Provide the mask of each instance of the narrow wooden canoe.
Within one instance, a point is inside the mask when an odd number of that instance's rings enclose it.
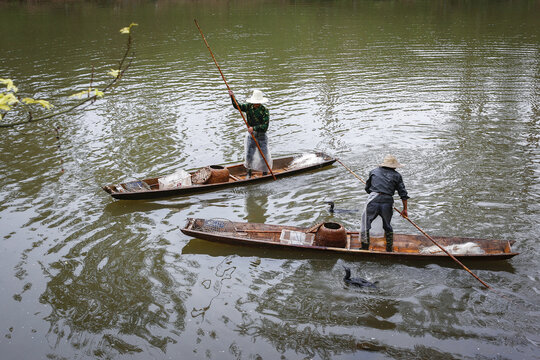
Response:
[[[319,246],[312,245],[315,235],[307,228],[288,226],[254,223],[234,222],[224,219],[204,219],[188,218],[187,223],[181,230],[184,234],[196,238],[210,241],[252,246],[279,247],[286,249],[314,250],[363,255],[371,255],[413,258],[440,258],[448,256],[423,235],[394,234],[394,252],[385,252],[386,243],[384,238],[372,238],[369,250],[362,250],[358,232],[347,231],[347,245],[343,248]],[[468,259],[486,259],[499,260],[511,258],[519,253],[511,251],[515,240],[495,240],[452,237],[433,237],[433,239],[450,252],[457,258]]]
[[[113,198],[127,200],[151,199],[163,197],[186,195],[201,192],[216,190],[227,187],[244,185],[273,179],[271,174],[263,175],[263,172],[253,172],[252,178],[247,178],[247,173],[246,169],[242,163],[224,167],[229,171],[229,177],[226,181],[209,184],[195,184],[188,186],[182,186],[170,189],[160,189],[159,182],[160,177],[144,179],[126,183],[115,184],[103,186],[103,190],[110,194]],[[332,165],[337,159],[320,152],[309,154],[305,154],[274,159],[273,162],[272,170],[276,178],[294,175],[304,172]],[[295,161],[306,155],[314,155],[315,161],[306,162],[295,167]],[[196,171],[189,173],[193,175]]]

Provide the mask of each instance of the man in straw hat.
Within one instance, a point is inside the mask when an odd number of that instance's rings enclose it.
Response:
[[[264,97],[262,91],[255,89],[250,97],[243,103],[238,102],[238,108],[236,105],[234,94],[231,89],[229,92],[233,106],[238,109],[246,113],[249,134],[247,136],[245,144],[245,166],[247,169],[247,177],[252,177],[252,170],[258,170],[263,172],[263,175],[267,175],[268,169],[266,164],[258,154],[258,150],[251,134],[253,134],[259,145],[270,167],[272,166],[271,157],[268,150],[268,138],[266,133],[269,126],[269,111],[263,104],[269,101]]]
[[[407,192],[401,175],[395,169],[402,166],[393,155],[386,155],[383,161],[383,163],[369,173],[369,177],[366,183],[365,190],[369,194],[365,210],[362,216],[362,229],[361,233],[362,243],[362,249],[369,249],[369,231],[371,228],[371,224],[377,216],[381,216],[386,240],[386,252],[393,252],[393,230],[391,224],[391,220],[393,213],[393,196],[396,190],[401,198],[403,205],[402,215],[407,218],[407,200],[409,197]]]

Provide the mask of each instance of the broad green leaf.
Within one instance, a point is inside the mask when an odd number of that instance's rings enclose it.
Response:
[[[132,27],[134,26],[138,26],[138,24],[136,23],[132,23],[127,27],[123,27],[125,28],[120,29],[120,33],[125,34],[129,34]]]
[[[10,93],[4,94],[5,93],[0,93],[0,105],[12,105],[17,103],[20,101],[12,94],[14,93]]]
[[[93,96],[99,97],[103,97],[104,95],[105,94],[97,89],[88,88],[90,89],[83,91],[74,94],[69,97],[74,97],[79,99],[83,99],[81,98],[86,95],[90,95],[93,91],[94,92]]]
[[[70,95],[70,98],[75,98],[82,99],[82,97],[88,94],[89,94],[90,90],[90,89],[83,91]]]
[[[1,83],[7,86],[7,91],[11,91],[16,92],[18,91],[18,88],[14,85],[12,80],[10,79],[1,79],[0,77],[0,83]]]
[[[5,93],[0,93],[0,110],[8,111],[11,110],[11,105],[17,104],[18,100],[12,93],[3,94]]]
[[[39,104],[43,106],[43,107],[47,109],[52,109],[50,108],[55,107],[47,101],[45,100],[35,100],[31,98],[25,98],[21,100],[27,104]]]
[[[107,73],[110,75],[114,77],[115,78],[117,78],[119,76],[120,72],[120,70],[116,70],[112,69]]]
[[[45,100],[36,100],[36,104],[37,103],[41,105],[45,108],[48,109],[50,109],[55,106],[53,105],[47,101]]]

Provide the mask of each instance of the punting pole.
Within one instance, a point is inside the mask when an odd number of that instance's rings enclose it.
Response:
[[[226,85],[228,90],[231,90],[223,74],[219,65],[216,60],[202,31],[196,19],[194,19],[195,24],[197,27],[201,35],[204,42],[210,53],[212,58],[220,73],[222,78]],[[266,165],[274,180],[277,180],[263,153],[253,133],[250,134],[256,145]],[[234,101],[244,121],[245,125],[249,128],[247,121],[244,115],[240,109],[236,100],[236,97],[233,96]]]
[[[483,285],[488,289],[492,289],[488,284],[483,281],[462,263],[445,249],[429,235],[416,224],[411,220],[407,217],[403,216],[401,211],[395,207],[392,208],[399,213],[403,217],[407,220],[415,227],[426,237],[442,250],[445,253],[474,277]],[[357,175],[349,168],[338,159],[336,159],[340,164],[359,180],[363,183],[366,184],[364,180]]]

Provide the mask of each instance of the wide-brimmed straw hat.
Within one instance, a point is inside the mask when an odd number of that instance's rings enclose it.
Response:
[[[379,165],[383,167],[393,168],[395,169],[396,168],[403,167],[403,165],[398,162],[395,156],[389,154],[385,156],[382,164]]]
[[[268,102],[268,99],[264,97],[262,91],[255,89],[252,94],[250,98],[247,99],[248,104],[249,103],[256,104],[262,104]]]

